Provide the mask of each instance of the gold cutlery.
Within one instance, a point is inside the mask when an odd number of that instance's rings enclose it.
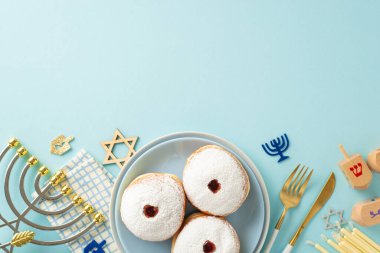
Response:
[[[280,199],[284,207],[281,215],[275,227],[275,229],[269,242],[266,248],[265,253],[269,253],[275,241],[283,222],[286,215],[289,209],[296,207],[299,203],[305,191],[313,172],[313,170],[309,173],[305,180],[303,180],[308,170],[308,166],[304,171],[305,166],[302,166],[301,170],[297,174],[300,164],[298,164],[284,184],[280,194]],[[293,179],[296,174],[295,180]]]
[[[332,172],[322,190],[317,198],[302,223],[282,253],[290,253],[292,250],[297,240],[304,229],[310,221],[315,215],[324,205],[330,198],[334,191],[335,187],[335,182],[336,182],[334,173]]]

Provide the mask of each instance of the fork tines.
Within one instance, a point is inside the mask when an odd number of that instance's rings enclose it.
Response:
[[[286,181],[283,187],[283,191],[285,191],[293,195],[300,196],[300,198],[303,194],[312,175],[313,171],[313,169],[309,172],[308,176],[304,179],[309,169],[308,167],[302,166],[301,170],[297,173],[301,165],[302,164],[298,164]],[[295,175],[296,175],[295,179],[293,179]]]

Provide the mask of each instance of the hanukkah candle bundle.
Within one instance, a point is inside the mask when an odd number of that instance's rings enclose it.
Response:
[[[332,252],[345,253],[376,253],[380,252],[380,245],[378,244],[359,229],[352,226],[351,225],[351,229],[341,228],[339,232],[334,234],[332,240],[323,234],[321,236],[324,241],[335,251]],[[322,253],[328,253],[329,251],[321,245],[312,241],[306,241],[306,243],[314,247],[318,251]]]

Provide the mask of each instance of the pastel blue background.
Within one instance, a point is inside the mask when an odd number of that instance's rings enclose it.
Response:
[[[304,242],[307,238],[322,242],[318,235],[323,232],[323,224],[320,217],[331,207],[346,210],[347,218],[354,203],[380,194],[380,175],[376,174],[371,188],[366,191],[351,190],[336,164],[343,158],[336,145],[342,142],[350,153],[360,153],[366,156],[368,152],[380,146],[379,114],[380,74],[380,2],[375,0],[363,1],[344,0],[323,1],[146,1],[1,1],[0,6],[0,98],[1,108],[0,141],[5,144],[11,136],[16,136],[52,170],[56,170],[83,147],[102,162],[104,154],[99,142],[111,139],[116,127],[126,135],[140,135],[138,147],[166,133],[188,130],[208,132],[230,140],[249,155],[262,173],[270,194],[272,225],[281,212],[278,194],[284,180],[298,162],[314,167],[315,171],[312,182],[300,206],[289,213],[273,252],[278,252],[283,248],[320,189],[331,170],[337,173],[337,187],[333,197],[307,228],[297,244],[296,252],[313,251]],[[266,156],[259,145],[286,131],[292,143],[287,153],[292,157],[278,165],[275,158]],[[49,153],[49,142],[60,133],[76,136],[72,152],[59,158]],[[40,248],[29,246],[15,252],[69,252],[65,246]],[[373,236],[380,234],[380,226],[363,229]],[[109,170],[116,175],[120,169],[108,165]],[[0,211],[6,215],[10,214],[2,203]],[[0,167],[0,177],[5,174],[3,163]],[[49,233],[48,237],[53,240],[57,235]],[[1,204],[5,198],[1,192]]]

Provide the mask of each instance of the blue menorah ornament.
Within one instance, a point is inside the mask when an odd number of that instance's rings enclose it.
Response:
[[[281,162],[289,158],[289,156],[285,156],[283,153],[288,149],[289,145],[289,140],[286,133],[285,134],[277,138],[270,141],[270,145],[268,145],[268,143],[263,144],[262,147],[267,154],[271,156],[275,156],[279,155],[280,157],[278,161],[276,162]]]
[[[94,239],[92,242],[87,245],[84,249],[84,253],[105,253],[104,249],[103,251],[103,247],[106,243],[106,240],[104,240],[100,243],[97,243]]]

